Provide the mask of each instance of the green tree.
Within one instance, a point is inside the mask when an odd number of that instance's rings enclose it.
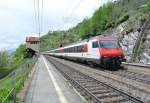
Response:
[[[147,0],[147,9],[150,10],[150,0]]]
[[[27,55],[26,49],[26,45],[25,44],[21,44],[16,50],[15,54],[14,58],[15,56],[15,62],[18,64],[16,65],[20,65],[20,63],[22,63]]]
[[[81,38],[85,38],[90,32],[89,22],[88,19],[84,19],[81,25],[80,24],[79,33],[81,37]]]
[[[5,51],[1,51],[0,54],[0,68],[7,68],[9,63],[9,56],[7,52]]]
[[[15,68],[15,65],[14,60],[12,55],[10,55],[5,51],[0,51],[0,78],[4,77],[5,76]]]

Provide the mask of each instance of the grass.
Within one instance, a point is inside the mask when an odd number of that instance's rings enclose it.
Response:
[[[8,75],[4,78],[0,80],[0,103],[13,103],[13,82],[14,78],[13,73],[14,71]],[[37,61],[32,59],[27,59],[24,64],[25,65],[19,66],[21,67],[15,70],[16,76],[16,92],[19,93],[19,92],[22,88],[24,83],[27,78],[28,75],[31,70],[31,69],[35,63]],[[2,101],[5,100],[4,102]]]

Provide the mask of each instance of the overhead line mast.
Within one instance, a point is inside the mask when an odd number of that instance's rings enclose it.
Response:
[[[38,31],[39,41],[39,47],[38,45],[39,52],[39,56],[40,54],[40,42],[41,44],[40,38],[43,27],[42,28],[43,24],[43,0],[34,0],[34,6],[35,20],[36,30]]]

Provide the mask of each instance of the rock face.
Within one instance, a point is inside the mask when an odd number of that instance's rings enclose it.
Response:
[[[144,47],[142,48],[144,48],[140,56],[140,59],[139,60],[141,63],[148,64],[150,65],[150,31],[149,29],[148,34],[146,37],[146,40],[144,44]]]
[[[131,57],[135,43],[139,35],[139,32],[136,30],[131,31],[129,32],[125,32],[125,29],[127,26],[128,25],[127,22],[125,22],[121,24],[116,28],[112,30],[108,31],[104,33],[104,36],[110,36],[111,35],[113,37],[119,38],[119,42],[124,51],[125,55],[125,57],[127,60],[128,61],[132,60],[131,59]]]
[[[140,34],[140,30],[142,26],[141,27],[140,21],[136,21],[134,25],[131,26],[133,27],[129,27],[129,24],[132,20],[128,21],[127,21],[121,24],[116,28],[115,29],[106,31],[103,35],[105,36],[109,36],[111,35],[113,37],[117,37],[119,40],[119,42],[124,51],[125,55],[125,57],[129,63],[131,61],[133,54],[133,50],[135,46],[136,42],[138,39]],[[144,46],[140,49],[142,49],[139,55],[137,55],[137,59],[136,62],[138,62],[146,64],[150,64],[150,29],[148,32],[148,36],[147,34],[146,39],[142,46]]]
[[[139,35],[139,32],[137,31],[133,31],[135,32],[131,32],[128,34],[123,35],[123,37],[120,41],[120,44],[124,51],[126,56],[127,61],[130,61],[133,53],[133,49],[137,39]]]

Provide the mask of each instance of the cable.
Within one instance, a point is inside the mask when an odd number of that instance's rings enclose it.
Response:
[[[43,13],[44,15],[43,11],[44,13],[43,1],[44,0],[42,0],[42,4],[41,2],[42,6],[41,9],[41,33],[43,30]]]
[[[39,0],[37,0],[37,20],[38,26],[38,30],[39,40],[40,38],[40,7],[39,2],[40,4]],[[38,46],[39,56],[40,54],[40,41]]]
[[[80,0],[76,6],[75,7],[70,14],[71,17],[74,12],[80,5],[83,0]]]
[[[69,17],[72,16],[75,11],[79,6],[83,0],[79,0],[78,4],[77,4],[70,14]],[[65,24],[64,22],[62,26],[60,29],[63,29]],[[67,20],[64,21],[67,22],[68,22],[68,18]]]
[[[71,0],[71,1],[68,5],[66,9],[66,14],[68,10],[69,11],[70,8],[73,1],[74,0]],[[65,18],[65,13],[62,17],[63,24],[67,21],[63,18]],[[60,29],[63,28],[64,25],[60,25]]]
[[[34,9],[34,13],[35,25],[35,31],[39,30],[38,29],[37,24],[37,15],[36,4],[36,0],[33,0],[34,6],[33,5]]]
[[[35,20],[36,30],[38,31],[39,41],[39,45],[38,50],[39,48],[39,55],[40,53],[40,38],[43,27],[43,7],[44,9],[43,4],[43,0],[34,0],[34,12]]]
[[[40,36],[40,31],[41,33],[40,29],[41,25],[40,24],[40,2],[41,1],[37,0],[37,7],[38,15],[37,13],[38,22],[38,26],[39,38]]]

